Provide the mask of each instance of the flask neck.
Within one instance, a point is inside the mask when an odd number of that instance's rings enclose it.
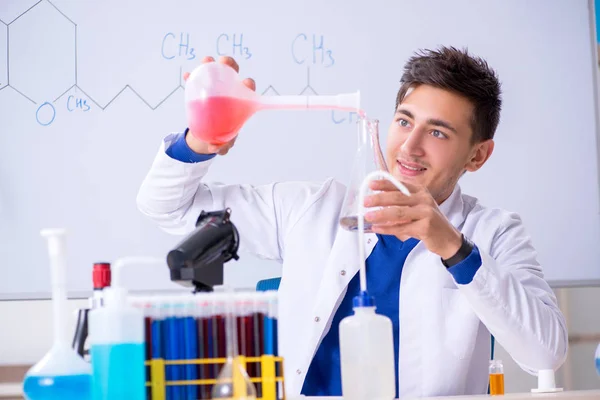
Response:
[[[379,121],[376,119],[370,119],[366,117],[361,117],[359,120],[358,133],[358,151],[361,156],[362,157],[366,158],[367,172],[377,169],[382,171],[389,172],[387,166],[382,150],[379,135]]]

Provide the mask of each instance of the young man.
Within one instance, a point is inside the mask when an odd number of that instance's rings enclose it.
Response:
[[[371,184],[380,192],[366,200],[367,206],[384,206],[366,216],[374,225],[375,233],[365,235],[368,292],[376,298],[377,311],[391,318],[394,331],[397,390],[398,397],[479,394],[487,392],[491,333],[523,369],[534,374],[541,369],[556,369],[563,363],[568,348],[566,323],[536,259],[536,253],[517,213],[484,207],[475,198],[462,193],[457,183],[462,173],[477,171],[492,154],[501,105],[499,81],[485,61],[451,47],[417,53],[405,66],[397,99],[394,119],[389,128],[386,156],[390,172],[410,190],[412,196],[404,196],[387,180]],[[346,188],[333,179],[320,183],[275,183],[262,186],[213,184],[202,180],[216,154],[226,154],[234,141],[217,148],[198,140],[187,132],[165,138],[138,195],[138,208],[167,231],[182,234],[191,231],[201,210],[231,208],[245,249],[261,257],[282,261],[282,279],[279,291],[280,307],[280,350],[285,359],[287,395],[341,395],[339,337],[339,320],[352,313],[352,298],[359,293],[356,234],[339,228],[338,218]],[[220,61],[238,69],[234,60],[223,57]],[[254,90],[254,82],[249,79],[244,82]]]

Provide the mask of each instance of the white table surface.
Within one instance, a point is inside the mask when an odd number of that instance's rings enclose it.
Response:
[[[468,396],[459,396],[437,397],[424,398],[422,399],[451,400],[474,400],[485,399],[490,400],[490,397],[497,399],[504,398],[512,400],[553,400],[558,399],[562,400],[566,399],[587,400],[600,400],[600,390],[591,390],[589,391],[571,391],[552,393],[509,393],[502,396],[490,396],[486,395]],[[11,383],[9,384],[0,384],[0,399],[11,397],[22,396],[22,383]],[[307,397],[302,396],[298,397],[288,398],[288,400],[343,400],[342,397]]]
[[[4,384],[0,384],[0,399],[5,398],[12,398],[20,396],[23,396],[22,385],[22,383],[2,383]]]
[[[423,400],[429,399],[442,400],[475,400],[484,399],[488,400],[492,399],[494,400],[504,398],[512,400],[553,400],[557,399],[564,400],[568,399],[585,400],[600,400],[600,390],[591,390],[589,391],[572,391],[552,393],[509,393],[502,396],[477,395],[475,396],[450,396],[436,397],[420,398]],[[301,396],[288,398],[287,400],[343,400],[343,397],[307,397]]]

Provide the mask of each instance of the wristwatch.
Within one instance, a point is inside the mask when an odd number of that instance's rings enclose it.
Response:
[[[461,235],[462,239],[462,243],[460,248],[453,256],[446,260],[442,259],[441,260],[443,264],[447,269],[459,263],[465,259],[470,255],[474,248],[474,244],[462,234]]]

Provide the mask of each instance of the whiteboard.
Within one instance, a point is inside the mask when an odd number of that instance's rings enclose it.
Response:
[[[70,296],[85,295],[91,288],[91,263],[134,255],[162,257],[181,239],[164,233],[136,209],[135,196],[164,136],[185,129],[181,72],[191,71],[204,55],[232,55],[239,61],[242,75],[256,78],[257,91],[284,94],[362,92],[362,105],[369,114],[380,119],[383,139],[392,115],[403,64],[417,48],[432,48],[442,44],[464,47],[488,60],[502,78],[504,107],[493,156],[481,170],[460,180],[463,191],[479,198],[486,205],[519,212],[532,236],[548,280],[555,285],[600,281],[600,239],[595,46],[592,6],[588,0],[499,0],[355,1],[201,1],[1,0],[0,15],[0,299],[48,297],[50,285],[46,246],[38,231],[48,226],[68,229],[68,281]],[[353,114],[327,111],[265,111],[254,116],[244,127],[232,152],[216,161],[207,178],[232,183],[266,183],[276,180],[323,180],[331,176],[347,183],[356,143],[356,118]],[[253,287],[258,279],[280,275],[280,265],[242,253],[240,260],[226,264],[226,283],[236,287]],[[133,284],[171,288],[166,268],[143,267],[130,271]]]

